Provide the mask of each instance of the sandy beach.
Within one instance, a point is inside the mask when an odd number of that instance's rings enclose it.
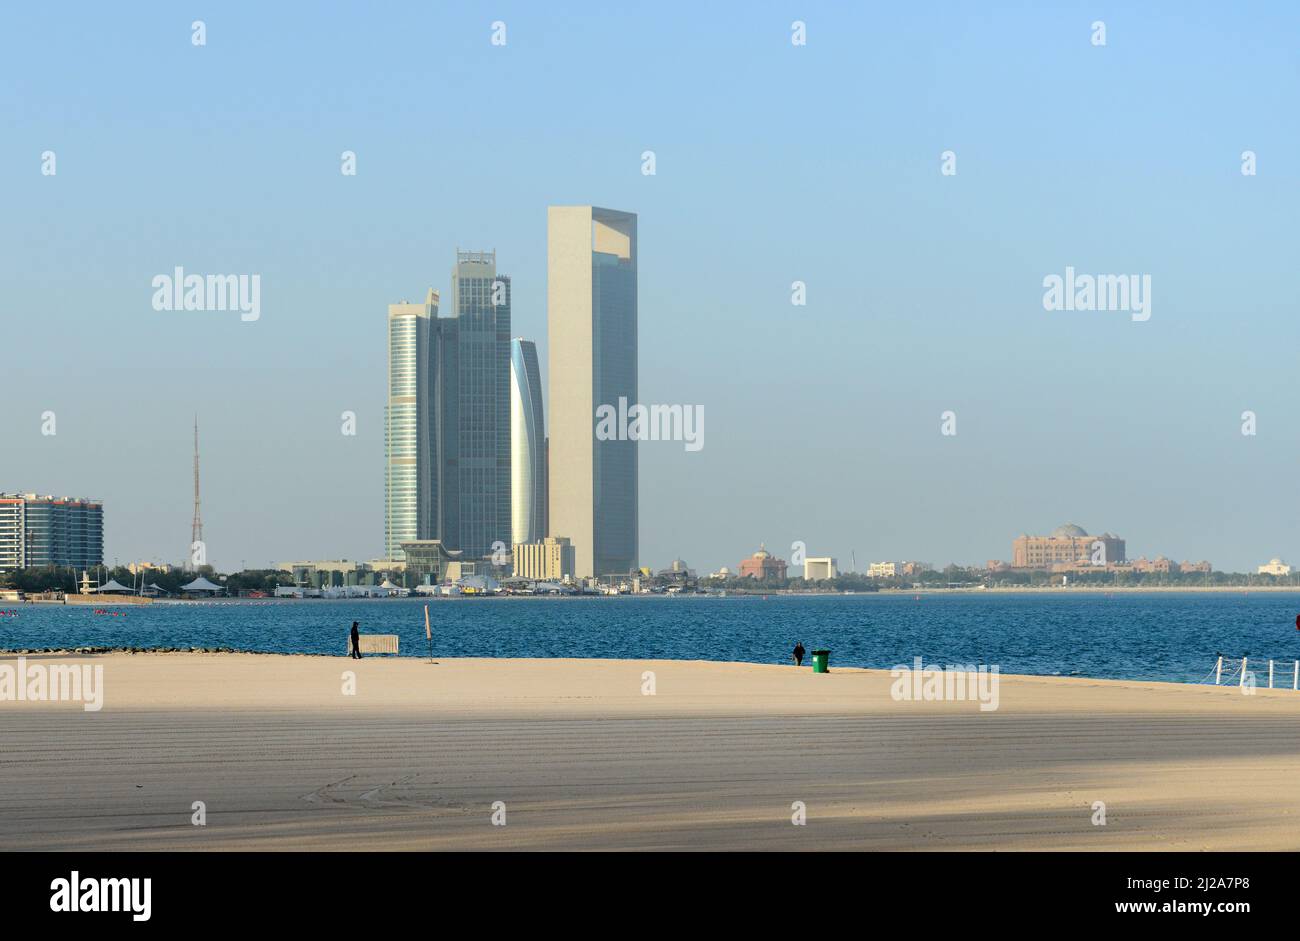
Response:
[[[103,709],[88,713],[78,702],[0,702],[0,848],[12,850],[638,850],[1280,850],[1300,847],[1300,693],[1070,678],[1001,677],[998,709],[981,712],[978,702],[895,701],[888,672],[833,668],[826,676],[789,666],[671,661],[404,659],[221,654],[128,654],[28,656],[28,665],[91,664],[103,666]],[[193,825],[195,801],[205,804],[206,826]],[[806,826],[792,825],[796,801],[806,808]],[[344,671],[355,671],[355,694],[346,695]],[[646,670],[654,673],[654,695],[643,695]],[[1095,825],[1097,800],[1105,803],[1105,825]]]

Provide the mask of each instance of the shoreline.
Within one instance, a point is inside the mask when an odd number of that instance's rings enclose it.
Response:
[[[569,595],[523,595],[519,594],[391,597],[315,598],[250,598],[228,597],[184,599],[176,598],[138,599],[107,596],[90,601],[65,602],[60,600],[30,599],[8,603],[15,606],[84,608],[93,605],[102,608],[141,606],[273,605],[303,603],[432,603],[541,600],[559,602],[665,599],[684,600],[727,600],[764,598],[829,598],[919,595],[1057,595],[1172,594],[1249,594],[1253,593],[1300,594],[1300,586],[1074,586],[1061,586],[880,588],[873,590],[850,589],[831,591],[796,589],[769,589],[731,588],[679,594]]]
[[[213,657],[306,658],[347,661],[348,655],[329,652],[255,650],[246,648],[191,646],[187,647],[167,646],[154,647],[85,645],[73,647],[9,648],[0,647],[0,664],[10,659],[20,657],[32,659],[82,657]],[[441,656],[434,654],[434,661],[450,663],[471,662],[489,664],[570,662],[575,663],[614,663],[619,664],[651,662],[741,667],[786,668],[792,665],[787,662],[702,659],[698,658],[667,659],[661,658],[642,659],[562,656],[548,657],[477,657]],[[1208,685],[1200,682],[1120,677],[1104,677],[1078,673],[1001,673],[997,674],[1004,679],[1078,680],[1093,683],[1138,683],[1183,688]],[[912,664],[904,663],[887,667],[840,665],[831,656],[830,672],[890,673],[894,669],[911,668]],[[364,655],[362,659],[383,662],[428,662],[428,654],[371,654]],[[926,668],[946,666],[945,657],[931,663],[927,657]],[[1285,664],[1300,662],[1300,658],[1282,659],[1272,658],[1274,663]],[[1240,658],[1224,657],[1225,665],[1235,664]],[[809,658],[799,670],[810,670],[812,662]]]
[[[1100,594],[1125,593],[1139,594],[1146,593],[1240,593],[1246,594],[1255,592],[1294,593],[1300,594],[1300,586],[1097,586],[1027,587],[954,588],[890,589],[880,589],[879,594],[963,593],[970,594]]]

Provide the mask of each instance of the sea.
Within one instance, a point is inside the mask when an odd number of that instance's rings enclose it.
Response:
[[[98,610],[91,606],[0,604],[0,650],[93,647],[152,648],[225,648],[255,652],[343,655],[351,622],[359,620],[362,633],[399,634],[401,656],[558,658],[674,659],[785,663],[797,640],[809,650],[829,649],[831,665],[889,668],[921,658],[926,666],[956,664],[996,665],[1002,673],[1193,682],[1211,677],[1218,654],[1228,662],[1246,655],[1254,672],[1274,659],[1278,685],[1290,685],[1294,661],[1300,658],[1300,633],[1295,626],[1300,593],[1243,591],[1211,593],[951,593],[770,596],[663,596],[329,600],[224,600],[165,603]],[[424,605],[428,604],[432,642],[425,641]]]

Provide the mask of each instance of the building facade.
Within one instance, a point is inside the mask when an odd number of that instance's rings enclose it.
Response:
[[[399,303],[388,307],[389,359],[388,395],[385,410],[385,556],[401,560],[401,543],[430,537],[434,523],[434,499],[432,467],[431,331],[438,314],[439,294],[430,288],[423,304]]]
[[[449,550],[459,550],[468,559],[492,555],[494,542],[506,548],[512,540],[510,384],[511,283],[508,276],[497,274],[495,252],[458,251],[451,279],[451,313],[437,317],[434,330],[435,494],[436,520],[433,533]]]
[[[576,565],[574,546],[567,537],[547,537],[541,540],[513,545],[514,575],[521,578],[546,581],[561,581],[574,578]]]
[[[460,553],[448,551],[440,540],[414,540],[403,543],[401,549],[406,563],[401,574],[403,587],[412,588],[422,585],[437,585],[442,583],[451,565],[459,559]]]
[[[1151,560],[1141,557],[1132,561],[1131,568],[1133,572],[1148,574],[1168,574],[1177,569],[1177,565],[1164,556],[1158,556]]]
[[[1047,536],[1022,535],[1013,540],[1012,564],[1014,568],[1050,569],[1055,565],[1067,565],[1084,564],[1102,566],[1125,562],[1125,540],[1109,533],[1091,537],[1085,530],[1073,524],[1064,524]]]
[[[458,252],[452,272],[449,309],[441,308],[439,292],[430,289],[423,304],[398,303],[389,307],[389,392],[385,415],[385,557],[397,561],[403,560],[402,544],[436,540],[448,551],[460,551],[468,558],[481,558],[512,541],[511,470],[510,353],[511,287],[509,276],[497,274],[495,252]]]
[[[574,542],[577,577],[630,573],[638,568],[638,488],[637,441],[596,438],[596,411],[602,404],[617,408],[621,399],[636,404],[638,384],[637,215],[589,206],[553,206],[548,208],[548,321],[550,456],[548,479],[550,531],[566,533]]]
[[[774,557],[765,549],[765,545],[760,544],[760,549],[751,556],[740,563],[739,570],[739,577],[750,577],[761,580],[770,578],[781,580],[786,579],[787,563],[783,560]]]
[[[1177,563],[1163,556],[1158,556],[1152,560],[1144,557],[1118,562],[1109,562],[1103,565],[1086,560],[1069,563],[1055,563],[1050,566],[1050,571],[1055,574],[1087,575],[1101,573],[1120,575],[1129,574],[1159,575],[1170,574],[1177,572],[1185,574],[1208,574],[1212,572],[1212,565],[1209,561]]]
[[[547,455],[540,374],[535,343],[516,337],[511,343],[510,379],[511,487],[512,512],[511,517],[512,544],[528,544],[540,541],[547,535],[546,508],[547,498],[546,470]]]
[[[1266,564],[1258,566],[1257,574],[1264,574],[1280,576],[1289,575],[1292,570],[1291,565],[1284,563],[1280,558],[1273,558]]]
[[[47,566],[57,566],[85,569],[103,564],[103,503],[86,499],[45,497],[34,493],[0,493],[0,571]]]
[[[897,577],[902,574],[902,568],[899,562],[873,562],[868,565],[867,572],[867,576],[871,578],[890,578]]]
[[[322,560],[284,561],[274,563],[274,569],[290,574],[295,585],[318,588],[332,586],[366,586],[378,584],[380,580],[376,572],[368,562],[345,560]]]
[[[814,581],[832,579],[836,578],[838,573],[836,559],[829,557],[822,557],[814,558],[810,557],[805,559],[804,580]]]

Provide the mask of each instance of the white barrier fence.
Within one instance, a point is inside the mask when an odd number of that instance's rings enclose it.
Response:
[[[363,654],[368,653],[377,654],[381,653],[394,654],[399,654],[399,635],[381,634],[358,634],[358,651]],[[349,634],[346,651],[350,653],[352,648]]]
[[[1226,660],[1226,676],[1225,674],[1225,656],[1219,655],[1213,672],[1215,685],[1233,685],[1234,678],[1237,686],[1247,686],[1247,677],[1251,676],[1248,656]],[[1277,682],[1276,688],[1285,688],[1288,681],[1292,691],[1300,691],[1300,660],[1280,661],[1269,659],[1267,665],[1268,689],[1275,689],[1275,677]],[[1208,682],[1208,677],[1202,682]]]

